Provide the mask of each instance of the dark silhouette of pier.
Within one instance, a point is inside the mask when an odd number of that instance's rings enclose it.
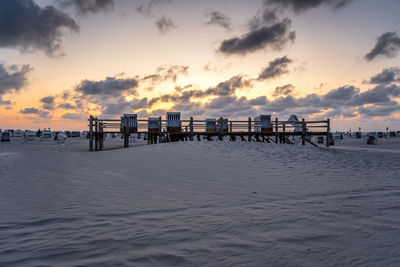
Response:
[[[105,134],[122,134],[125,148],[129,147],[129,137],[133,134],[140,134],[147,138],[147,144],[154,144],[167,142],[214,140],[215,136],[219,140],[241,141],[252,142],[263,142],[285,144],[293,144],[289,137],[296,136],[300,136],[302,145],[309,144],[315,146],[319,146],[312,142],[310,137],[315,136],[324,136],[326,148],[330,146],[330,119],[311,121],[307,121],[304,119],[297,121],[281,121],[277,118],[268,122],[267,127],[257,120],[252,120],[249,116],[248,120],[229,120],[225,118],[213,119],[210,124],[210,119],[197,120],[192,117],[188,120],[180,120],[180,116],[171,123],[171,119],[154,118],[142,119],[121,117],[121,119],[103,119],[92,116],[89,117],[89,151],[100,151],[104,149]]]

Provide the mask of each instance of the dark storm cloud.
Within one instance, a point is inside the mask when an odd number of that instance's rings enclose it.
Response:
[[[258,80],[266,80],[275,78],[280,76],[289,72],[288,69],[288,64],[292,62],[293,61],[286,56],[283,56],[285,57],[277,58],[269,63],[268,67],[265,68],[260,74],[258,78]]]
[[[17,48],[24,52],[35,50],[41,50],[50,56],[58,56],[62,55],[62,29],[70,30],[72,32],[79,32],[79,27],[75,20],[65,13],[51,5],[47,6],[43,8],[38,5],[32,0],[0,0],[0,47]]]
[[[274,5],[283,8],[289,8],[293,9],[296,13],[300,13],[304,11],[324,5],[329,6],[335,9],[339,9],[339,8],[343,7],[353,1],[354,0],[264,0],[265,5]]]
[[[391,67],[393,68],[389,68],[385,69],[380,73],[370,78],[369,83],[374,84],[387,84],[395,82],[400,82],[400,68],[398,67]]]
[[[101,81],[97,81],[83,80],[75,89],[76,91],[81,93],[85,95],[94,95],[113,96],[117,96],[124,92],[137,87],[138,85],[138,80],[129,78],[125,79],[121,78],[121,79],[114,77],[107,77],[106,79]]]
[[[71,7],[75,8],[78,13],[78,14],[83,15],[90,13],[106,12],[112,10],[114,5],[114,0],[61,0],[60,5],[63,7]]]
[[[25,108],[18,111],[22,114],[29,115],[37,115],[42,118],[48,119],[52,118],[52,116],[48,114],[50,113],[47,111],[40,110],[36,108]]]
[[[295,87],[291,84],[288,84],[283,86],[277,87],[276,87],[274,91],[273,96],[284,96],[289,95],[293,92]]]
[[[368,61],[371,61],[376,58],[380,56],[384,56],[388,58],[392,58],[396,56],[398,53],[400,49],[400,38],[397,34],[396,32],[386,32],[377,38],[377,42],[375,46],[370,52],[365,55],[365,59]]]
[[[165,16],[163,16],[156,21],[156,25],[160,33],[164,34],[168,32],[173,28],[177,28],[177,27],[173,21],[172,20],[172,19]]]
[[[28,65],[23,65],[21,68],[15,65],[7,66],[0,62],[0,97],[5,94],[14,92],[18,92],[22,88],[27,85],[27,76],[29,72],[33,69]]]
[[[235,37],[227,40],[224,40],[219,47],[219,51],[223,53],[228,55],[233,54],[245,54],[266,48],[279,51],[283,48],[283,46],[289,42],[293,42],[295,38],[295,32],[290,32],[291,20],[286,18],[281,22],[276,23],[271,26],[265,26],[251,31],[239,37]]]
[[[217,25],[222,27],[228,30],[232,30],[231,22],[230,18],[226,15],[218,11],[211,11],[206,15],[208,19],[208,20],[206,23],[206,25]]]

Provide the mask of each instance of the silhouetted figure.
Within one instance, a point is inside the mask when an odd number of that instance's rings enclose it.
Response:
[[[41,135],[41,130],[39,129],[36,133],[36,137],[40,137]]]

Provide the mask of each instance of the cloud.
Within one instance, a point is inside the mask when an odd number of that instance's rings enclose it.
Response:
[[[231,22],[230,18],[226,15],[218,11],[211,11],[209,12],[208,12],[206,16],[207,16],[208,20],[205,24],[208,25],[215,25],[220,26],[228,30],[232,30]]]
[[[94,14],[100,12],[107,12],[113,9],[114,4],[114,0],[61,0],[60,6],[65,7],[71,7],[75,8],[79,15],[85,15],[89,13],[93,13]]]
[[[14,92],[18,92],[22,88],[28,84],[27,75],[34,69],[28,65],[23,65],[19,67],[15,65],[6,66],[6,65],[0,62],[0,98],[5,94]]]
[[[298,66],[294,67],[294,72],[305,72],[307,69],[308,65],[307,61],[302,61],[304,62],[301,62]]]
[[[173,28],[177,28],[177,27],[173,21],[172,20],[172,19],[165,16],[163,16],[156,21],[156,25],[158,29],[161,34],[164,34],[168,32]]]
[[[52,96],[48,96],[46,97],[42,97],[44,98],[40,99],[40,102],[47,104],[54,104],[54,97]]]
[[[242,117],[255,116],[258,108],[267,104],[267,99],[264,95],[253,99],[249,99],[243,96],[239,98],[235,96],[222,96],[217,98],[216,98],[206,104],[204,108],[209,115],[214,117],[218,117],[222,116],[225,117],[229,116]]]
[[[40,98],[40,102],[44,103],[43,104],[42,108],[48,110],[53,110],[54,108],[54,96],[49,96],[45,97],[44,96],[41,100]]]
[[[379,85],[373,88],[359,94],[347,100],[347,103],[349,103],[349,105],[358,106],[369,104],[383,104],[392,103],[392,98],[396,98],[400,97],[400,87],[394,84],[393,84],[389,86]]]
[[[383,106],[362,107],[361,106],[358,110],[358,112],[361,114],[367,117],[384,117],[389,116],[395,113],[400,112],[400,105],[396,103],[393,103],[393,105]]]
[[[368,61],[371,61],[378,57],[383,56],[388,57],[386,58],[391,58],[395,57],[398,53],[400,49],[400,38],[397,34],[396,32],[386,32],[377,38],[377,42],[375,46],[370,52],[366,54],[364,58]]]
[[[265,68],[259,75],[258,80],[266,80],[276,78],[280,76],[289,72],[288,69],[288,64],[292,62],[293,61],[286,56],[279,58],[277,58],[269,63],[268,67]]]
[[[276,87],[274,92],[273,95],[273,96],[277,97],[278,96],[283,96],[290,95],[294,90],[295,86],[292,85],[292,84],[288,84],[283,86],[277,87]]]
[[[47,6],[43,8],[38,5],[32,0],[0,0],[0,47],[11,48],[16,48],[24,52],[36,50],[41,50],[50,56],[59,56],[63,55],[62,46],[63,29],[73,32],[79,32],[79,27],[75,20],[65,13],[51,5]]]
[[[264,0],[265,5],[274,5],[283,8],[290,8],[296,12],[296,13],[300,13],[306,11],[310,9],[320,7],[318,6],[324,5],[332,7],[334,9],[338,9],[343,7],[353,1],[354,0]]]
[[[52,118],[52,116],[48,114],[50,113],[47,111],[40,110],[36,108],[25,108],[18,111],[22,114],[26,114],[24,115],[32,114],[37,115],[42,118],[48,119]]]
[[[64,119],[75,120],[82,120],[83,118],[82,114],[72,113],[66,113],[62,115],[63,120]]]
[[[84,80],[80,82],[81,83],[76,86],[75,90],[85,95],[92,95],[113,96],[117,96],[124,92],[137,87],[139,82],[136,79],[130,78],[125,79],[121,78],[121,79],[114,77],[108,77],[104,80],[98,81]]]
[[[400,82],[400,68],[398,67],[393,67],[389,68],[383,69],[384,70],[380,73],[372,77],[371,78],[368,83],[373,84],[387,84],[395,82]]]
[[[0,106],[5,105],[11,105],[11,101],[9,100],[3,100],[1,94],[0,96]]]
[[[150,15],[155,6],[164,4],[169,3],[172,1],[170,0],[151,0],[146,3],[148,4],[143,4],[138,6],[136,9],[137,12],[147,15]]]
[[[240,54],[244,55],[248,53],[264,49],[269,48],[273,50],[278,51],[282,50],[284,45],[295,40],[295,32],[290,32],[289,30],[291,26],[291,19],[286,18],[281,22],[276,23],[271,26],[265,26],[251,31],[239,37],[235,37],[230,39],[224,40],[219,47],[219,51],[227,55],[236,54]]]
[[[163,102],[174,103],[173,109],[188,109],[187,112],[192,111],[196,114],[200,114],[205,111],[197,109],[193,111],[192,108],[199,107],[200,104],[195,102],[191,102],[191,99],[202,99],[208,97],[229,96],[233,96],[236,90],[246,87],[251,87],[251,82],[240,75],[236,75],[230,79],[208,88],[204,90],[196,89],[190,89],[193,85],[189,85],[182,87],[177,87],[174,93],[161,95],[161,96],[150,99],[146,98],[137,99],[137,98],[128,101],[125,97],[103,99],[98,103],[101,107],[102,114],[111,115],[119,115],[128,112],[139,112],[143,110],[152,108],[156,103]]]
[[[259,28],[265,25],[267,25],[278,22],[279,19],[277,14],[278,10],[276,9],[272,9],[268,7],[265,7],[263,10],[261,15],[258,13],[257,15],[250,19],[250,21],[248,23],[249,28],[252,30],[258,29]]]
[[[73,104],[67,103],[62,103],[57,106],[60,108],[65,109],[69,110],[69,109],[73,110],[77,108],[78,107],[71,105]]]
[[[274,114],[280,117],[285,117],[295,113],[300,117],[306,117],[311,115],[315,118],[334,117],[352,118],[357,117],[365,118],[390,116],[399,112],[400,85],[394,84],[381,84],[362,92],[357,87],[349,85],[339,87],[322,94],[314,93],[300,97],[292,96],[295,86],[290,84],[275,88],[273,95],[276,98],[268,99],[265,95],[250,99],[246,96],[237,96],[239,90],[251,87],[254,80],[243,75],[235,75],[229,79],[205,89],[197,89],[195,85],[190,84],[186,86],[176,85],[173,93],[161,94],[152,98],[138,98],[136,93],[137,81],[127,86],[123,86],[128,79],[107,78],[100,81],[84,81],[67,94],[63,93],[57,96],[64,102],[57,107],[71,109],[78,108],[72,114],[85,114],[95,111],[108,116],[118,116],[124,113],[137,113],[143,116],[152,116],[165,115],[166,109],[157,110],[158,105],[166,103],[172,104],[170,110],[180,111],[185,116],[194,116],[217,117],[224,116],[242,118],[264,114]],[[281,66],[289,63],[290,59],[284,57],[272,60],[267,68],[280,71],[269,71],[267,77],[277,77],[269,73],[285,73],[287,66]],[[185,66],[174,67],[166,65],[156,70],[158,75],[173,78],[175,72],[167,71],[173,69],[185,72]],[[116,80],[122,80],[122,84],[112,84]],[[144,83],[145,79],[140,77],[140,84]],[[125,94],[130,91],[134,94]],[[150,114],[149,110],[153,110]]]
[[[124,98],[120,98],[115,102],[106,104],[103,108],[102,113],[102,114],[106,114],[111,115],[111,114],[118,115],[136,110],[137,110],[152,106],[153,102],[148,100],[147,98],[138,99],[134,99],[130,101],[128,101]]]
[[[245,117],[257,114],[274,113],[283,116],[287,116],[291,114],[298,114],[302,116],[307,116],[313,114],[323,114],[322,117],[355,117],[359,114],[368,117],[386,117],[400,111],[400,104],[392,99],[400,97],[400,87],[396,85],[391,86],[377,86],[364,92],[353,86],[344,86],[331,90],[327,93],[322,95],[312,94],[298,98],[289,95],[283,96],[273,100],[269,100],[264,96],[252,100],[245,97],[238,98],[235,96],[220,96],[208,102],[204,107],[206,114],[211,114],[215,116],[243,116]]]
[[[187,66],[173,65],[165,65],[157,68],[157,70],[155,74],[148,75],[143,78],[143,81],[150,81],[154,84],[170,80],[174,82],[176,82],[179,75],[187,75],[188,73],[189,67]]]

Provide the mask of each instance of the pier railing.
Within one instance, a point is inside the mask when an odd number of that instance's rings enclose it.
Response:
[[[329,147],[330,142],[330,119],[323,120],[307,121],[303,119],[300,121],[282,121],[277,118],[270,122],[270,129],[266,130],[260,128],[260,122],[254,120],[249,117],[248,120],[230,120],[224,124],[222,118],[217,119],[215,129],[207,129],[207,120],[200,120],[192,118],[184,120],[179,120],[180,125],[180,131],[168,132],[167,121],[159,116],[158,125],[158,132],[149,131],[149,119],[136,119],[136,128],[134,132],[123,132],[121,125],[121,119],[103,119],[92,116],[89,117],[89,150],[94,151],[103,150],[104,144],[104,138],[106,134],[122,134],[124,138],[124,147],[129,147],[129,134],[144,134],[149,139],[148,143],[156,143],[158,138],[159,142],[175,140],[193,140],[196,135],[199,141],[201,136],[209,138],[217,135],[221,141],[227,135],[233,142],[238,138],[248,141],[284,143],[291,143],[287,136],[301,136],[301,140],[303,145],[307,142],[313,144],[306,136],[326,136],[326,146]]]

